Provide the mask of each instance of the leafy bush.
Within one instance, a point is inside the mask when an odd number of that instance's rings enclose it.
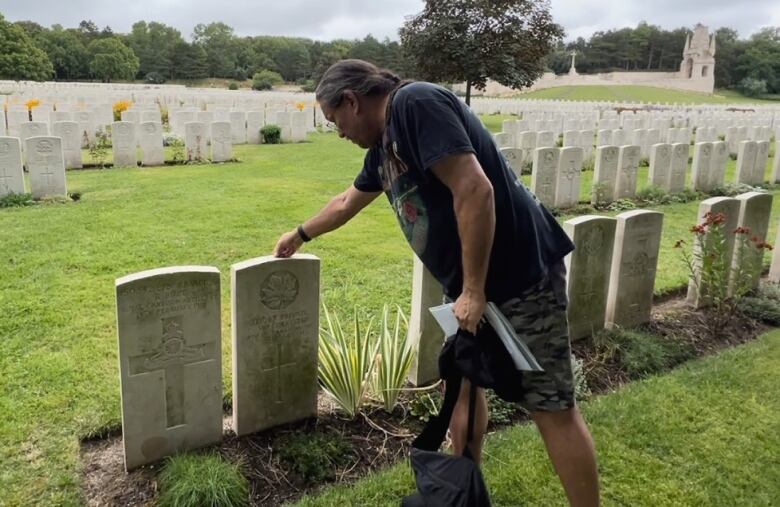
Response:
[[[649,167],[649,158],[647,157],[641,157],[639,163],[639,167]]]
[[[301,90],[304,92],[308,93],[312,93],[316,91],[317,83],[313,80],[309,79],[311,80],[306,80],[301,86]]]
[[[161,73],[152,71],[146,75],[144,81],[150,84],[163,84],[166,82],[166,78]]]
[[[709,193],[713,196],[721,196],[732,197],[744,193],[758,190],[761,188],[742,183],[724,183],[724,184],[711,190]]]
[[[743,94],[749,97],[759,97],[768,93],[767,82],[764,80],[750,77],[746,77],[738,83],[737,88]]]
[[[175,144],[182,141],[182,138],[178,135],[174,133],[170,133],[166,132],[167,133],[163,133],[163,145],[166,146],[171,146]]]
[[[589,398],[592,393],[588,386],[584,369],[584,361],[576,357],[572,352],[571,359],[575,389],[575,399],[578,401],[583,401]]]
[[[650,186],[638,191],[634,199],[637,203],[643,206],[649,206],[663,204],[686,203],[686,202],[697,201],[703,198],[705,194],[689,189],[685,189],[681,192],[677,193],[669,193],[661,187],[654,186]]]
[[[741,312],[746,315],[754,319],[759,320],[773,326],[780,326],[780,303],[773,299],[759,296],[757,297],[744,297],[739,300],[738,305]]]
[[[184,162],[185,148],[185,144],[182,138],[174,137],[168,140],[168,145],[171,149],[171,153],[172,161],[176,163]]]
[[[410,402],[410,413],[421,421],[426,422],[433,416],[437,414],[443,401],[443,397],[439,389],[434,388],[417,391],[415,395]]]
[[[255,73],[252,78],[253,82],[252,87],[255,90],[269,90],[276,86],[280,85],[284,82],[282,77],[279,73],[268,70],[262,70]]]
[[[334,478],[334,468],[343,466],[348,462],[350,447],[341,435],[331,433],[313,432],[305,433],[291,433],[280,439],[274,445],[274,449],[278,449],[279,461],[289,470],[300,476],[305,483],[315,483]]]
[[[14,193],[10,193],[0,198],[0,208],[5,208],[20,207],[31,206],[36,204],[32,197],[32,194],[26,193],[22,193],[18,194]]]
[[[603,330],[595,334],[593,338],[595,347],[605,358],[617,361],[628,375],[633,378],[659,373],[672,367],[694,356],[694,352],[690,346],[673,338],[668,338],[642,331],[617,328],[608,330]]]
[[[238,90],[239,88],[238,84],[235,82],[230,82],[228,86],[228,89],[231,90]]]
[[[261,128],[260,132],[264,143],[269,144],[279,144],[281,141],[281,128],[277,125],[269,124]]]
[[[108,154],[108,150],[111,145],[110,140],[109,133],[99,130],[95,133],[95,140],[89,143],[88,152],[93,161],[102,169],[105,165]]]
[[[323,306],[327,327],[320,331],[319,348],[319,380],[324,389],[333,397],[341,409],[351,417],[355,417],[363,401],[376,356],[378,343],[371,339],[371,319],[367,325],[361,325],[357,309],[355,311],[351,336],[347,335],[337,315],[332,315],[324,305]]]
[[[169,459],[165,467],[157,478],[160,492],[158,503],[161,507],[189,507],[214,506],[235,507],[248,505],[249,489],[248,481],[241,473],[238,466],[227,462],[217,455],[182,454]]]
[[[512,422],[512,418],[518,411],[522,410],[518,404],[505,401],[496,395],[492,390],[486,389],[485,392],[487,400],[488,408],[489,421],[495,424],[508,424]]]
[[[595,160],[593,157],[589,157],[583,160],[582,169],[583,173],[588,171],[593,172],[595,169]]]
[[[606,206],[607,211],[619,211],[632,210],[637,208],[637,204],[633,201],[629,199],[617,199]]]
[[[382,326],[380,330],[378,348],[378,355],[376,359],[376,369],[372,384],[373,393],[383,401],[384,409],[388,412],[392,412],[396,404],[399,393],[406,382],[407,375],[414,357],[414,345],[408,334],[408,322],[400,307],[397,306],[395,324],[391,331],[389,324],[389,309],[386,304],[383,309]]]

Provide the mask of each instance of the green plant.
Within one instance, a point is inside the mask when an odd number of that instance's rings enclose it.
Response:
[[[488,389],[489,390],[485,390],[488,407],[489,421],[495,424],[501,424],[503,425],[511,423],[513,417],[521,408],[517,404],[505,401],[496,395],[493,391]]]
[[[282,77],[279,73],[268,70],[262,70],[255,73],[252,78],[252,88],[255,90],[269,90],[276,86],[281,84],[284,82]]]
[[[622,211],[635,209],[637,208],[637,204],[631,200],[622,198],[623,199],[618,199],[608,204],[605,208],[609,211]]]
[[[528,175],[532,174],[533,170],[533,162],[530,160],[524,160],[521,164],[521,174],[524,175]]]
[[[575,399],[578,401],[583,401],[589,398],[592,394],[592,393],[588,385],[584,369],[584,360],[577,358],[572,352],[571,359],[574,380],[575,394]]]
[[[443,397],[439,389],[436,388],[432,389],[427,389],[416,392],[415,396],[411,399],[409,409],[411,414],[421,421],[426,422],[432,417],[436,415],[443,400]]]
[[[110,146],[110,138],[108,133],[102,130],[95,131],[95,140],[89,143],[88,153],[96,165],[97,164],[102,169],[105,165],[108,154],[108,149]]]
[[[295,473],[306,483],[317,483],[334,477],[334,468],[343,466],[348,462],[350,447],[341,434],[317,432],[307,432],[305,433],[291,433],[275,442],[274,447],[277,451],[281,463],[289,470]]]
[[[171,137],[168,141],[168,145],[171,149],[171,155],[173,163],[180,163],[184,162],[185,148],[185,144],[183,140],[177,137]]]
[[[151,84],[162,84],[166,82],[165,76],[158,72],[154,71],[147,74],[144,79],[145,82]]]
[[[230,82],[228,86],[228,89],[231,90],[238,90],[239,88],[238,84],[235,82]]]
[[[649,158],[647,157],[641,157],[639,163],[639,167],[649,167]]]
[[[635,378],[658,373],[669,369],[692,357],[694,353],[690,346],[672,337],[665,337],[640,330],[616,328],[600,331],[594,335],[593,340],[595,348],[604,359],[616,361],[631,378]]]
[[[32,194],[28,193],[10,193],[0,198],[0,208],[22,207],[27,206],[31,206],[36,204],[32,197]]]
[[[768,93],[767,82],[764,80],[751,77],[746,77],[738,83],[737,88],[740,92],[749,97],[759,97]]]
[[[355,307],[352,336],[347,336],[337,315],[330,313],[323,303],[323,307],[327,327],[320,331],[319,348],[319,380],[323,387],[335,400],[341,409],[351,417],[355,418],[363,401],[376,356],[378,343],[371,339],[371,319],[366,326],[361,326],[357,309]]]
[[[759,187],[755,187],[744,183],[724,183],[723,185],[716,187],[709,192],[710,195],[715,196],[727,196],[729,197],[752,191],[756,191]]]
[[[317,83],[313,80],[309,79],[304,82],[301,86],[301,90],[304,92],[308,93],[312,93],[316,91]]]
[[[595,167],[595,159],[591,156],[591,157],[586,158],[583,160],[582,169],[580,169],[584,172],[590,172],[594,171]]]
[[[754,319],[759,320],[773,326],[780,326],[780,303],[774,299],[758,295],[754,297],[747,296],[740,299],[738,303],[739,310],[744,314]]]
[[[408,322],[401,308],[397,306],[395,324],[392,331],[389,326],[389,309],[386,304],[383,309],[382,325],[380,330],[375,373],[372,384],[373,392],[382,399],[384,408],[387,412],[391,412],[396,404],[398,396],[405,382],[414,357],[413,341],[409,339],[408,328]]]
[[[190,507],[213,506],[235,507],[248,505],[249,487],[247,479],[242,475],[237,465],[226,462],[219,455],[213,454],[202,455],[196,454],[182,454],[168,459],[165,467],[157,478],[160,492],[158,503],[161,507]]]
[[[772,250],[772,246],[752,234],[748,227],[739,227],[733,231],[725,231],[726,216],[722,213],[707,212],[701,224],[694,225],[690,230],[694,235],[693,253],[682,249],[682,257],[689,273],[689,278],[695,287],[701,306],[709,306],[712,310],[705,323],[711,335],[716,336],[733,318],[740,299],[753,289],[762,268],[761,261],[765,249]],[[683,248],[684,240],[680,240],[675,244],[675,248]],[[734,250],[733,255],[729,246],[733,240]]]
[[[273,124],[269,124],[261,128],[260,132],[264,143],[269,144],[279,144],[281,141],[281,128],[277,125]]]

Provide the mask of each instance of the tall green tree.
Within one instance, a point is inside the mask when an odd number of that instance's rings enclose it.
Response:
[[[125,41],[139,59],[138,77],[143,77],[153,72],[170,77],[174,47],[183,40],[180,32],[174,28],[158,22],[150,22],[140,21],[133,24],[130,34],[126,37]]]
[[[174,46],[172,53],[172,62],[171,73],[169,77],[183,79],[199,79],[208,77],[208,63],[206,53],[202,46],[181,41]]]
[[[54,67],[55,79],[62,80],[85,79],[89,78],[89,71],[90,55],[79,36],[75,30],[64,30],[60,27],[53,27],[52,29],[39,35],[37,39],[38,44],[47,54]]]
[[[90,72],[97,78],[104,82],[109,82],[113,80],[133,80],[139,68],[139,62],[132,50],[116,38],[105,38],[95,40],[88,45],[87,49],[91,57],[90,66]]]
[[[466,102],[470,102],[471,86],[483,90],[489,78],[506,86],[517,88],[529,86],[544,72],[544,58],[563,35],[563,29],[553,22],[548,0],[426,0],[425,7],[421,13],[407,20],[400,31],[400,38],[405,52],[413,61],[417,70],[425,79],[452,82],[466,81]]]
[[[233,28],[221,22],[196,25],[193,32],[193,42],[203,48],[207,54],[208,74],[212,77],[221,77],[232,78],[238,63],[238,48]]]
[[[22,27],[5,21],[4,17],[0,14],[0,79],[43,81],[52,78],[54,71],[53,66],[46,53],[36,45]]]

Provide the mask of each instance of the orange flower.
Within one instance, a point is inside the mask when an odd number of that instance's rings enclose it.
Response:
[[[699,224],[691,227],[690,232],[693,232],[699,234],[704,234],[707,232],[704,224]]]
[[[306,106],[304,102],[297,102],[295,105],[295,106],[299,111],[303,111],[305,107]]]
[[[37,107],[42,103],[39,99],[31,99],[24,103],[29,111]]]

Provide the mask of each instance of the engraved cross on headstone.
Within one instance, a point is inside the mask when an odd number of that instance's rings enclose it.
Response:
[[[130,375],[135,375],[163,370],[164,374],[166,409],[166,427],[170,428],[185,424],[185,403],[184,366],[205,362],[211,360],[205,356],[205,349],[208,344],[204,344],[197,346],[187,346],[182,325],[182,316],[161,318],[162,328],[162,344],[154,353],[130,357]]]
[[[296,362],[292,361],[292,362],[283,363],[282,358],[282,345],[280,341],[276,341],[274,345],[275,358],[273,367],[263,369],[263,373],[275,372],[274,378],[274,382],[276,385],[276,398],[275,403],[283,403],[282,394],[282,384],[283,382],[282,377],[284,368],[290,368],[295,366]]]

